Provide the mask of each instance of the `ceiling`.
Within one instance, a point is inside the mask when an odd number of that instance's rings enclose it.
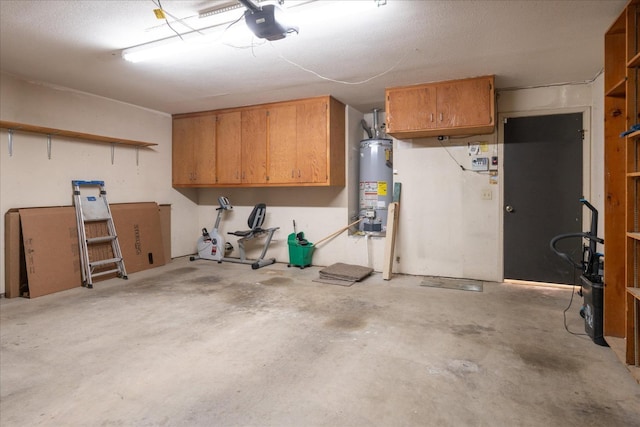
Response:
[[[377,6],[374,0],[284,2],[291,17],[300,27],[299,33],[271,43],[247,34],[233,43],[228,37],[245,27],[242,20],[225,32],[230,22],[241,17],[244,8],[209,18],[198,18],[199,12],[230,0],[160,0],[171,27],[181,34],[207,27],[214,28],[192,34],[201,41],[161,60],[133,63],[123,60],[120,53],[122,49],[173,36],[174,31],[154,14],[158,0],[90,0],[58,1],[0,0],[0,71],[22,78],[86,92],[172,114],[215,109],[329,94],[363,112],[384,106],[384,88],[388,87],[495,74],[497,89],[528,87],[590,81],[600,73],[603,67],[604,33],[625,6],[626,0],[431,1],[409,0],[387,0],[386,5]],[[213,31],[212,41],[202,35],[207,31]]]

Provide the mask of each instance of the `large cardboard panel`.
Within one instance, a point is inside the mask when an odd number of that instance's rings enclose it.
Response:
[[[5,215],[5,297],[11,298],[23,295],[31,298],[75,287],[81,286],[81,277],[75,208],[70,206],[34,208],[11,209]],[[163,265],[170,256],[170,205],[164,205],[161,209],[155,202],[146,203],[112,204],[111,209],[123,256],[127,273],[132,273]],[[89,249],[91,260],[112,258],[113,254],[110,243],[105,245],[91,245]],[[87,238],[107,235],[106,223],[86,223]],[[114,277],[115,275],[94,277],[94,282]]]
[[[112,205],[111,210],[127,273],[132,273],[163,265],[165,264],[164,248],[161,230],[159,208],[157,204],[153,202],[122,204]]]
[[[23,239],[25,263],[27,272],[29,296],[31,298],[81,286],[81,278],[76,220],[74,208],[70,207],[53,207],[47,208],[19,209]]]
[[[10,209],[5,215],[5,298],[14,298],[20,296],[20,287],[23,282],[26,286],[26,268],[24,262],[22,239],[20,224],[20,217],[18,209]]]
[[[168,262],[172,259],[171,254],[171,204],[161,204],[159,206],[160,222],[164,251],[165,262]]]

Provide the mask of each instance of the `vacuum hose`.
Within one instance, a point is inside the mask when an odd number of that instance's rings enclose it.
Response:
[[[583,270],[584,267],[582,263],[578,263],[573,260],[568,254],[561,252],[556,248],[556,243],[561,240],[569,238],[575,238],[577,237],[589,239],[591,241],[599,243],[604,243],[604,240],[593,235],[589,233],[582,232],[580,233],[570,233],[562,234],[558,235],[551,239],[550,244],[550,249],[560,257],[568,262],[573,265],[576,269]]]

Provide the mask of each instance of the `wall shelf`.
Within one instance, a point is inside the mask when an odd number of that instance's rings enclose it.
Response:
[[[58,136],[98,143],[107,143],[130,146],[141,147],[149,147],[158,145],[159,144],[140,141],[130,140],[99,135],[78,132],[53,128],[44,127],[7,121],[0,121],[0,127],[12,131],[26,132],[54,136]]]
[[[636,68],[640,66],[640,52],[639,52],[632,58],[631,58],[627,64],[627,67],[630,68]]]
[[[610,97],[625,98],[626,94],[626,78],[624,78],[619,81],[608,91],[607,91],[605,95]]]

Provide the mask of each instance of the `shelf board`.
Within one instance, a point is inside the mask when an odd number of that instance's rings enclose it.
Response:
[[[618,82],[610,89],[605,93],[606,96],[613,97],[624,98],[626,95],[626,78],[623,78]]]
[[[632,238],[632,239],[640,241],[640,232],[627,232],[627,237]]]
[[[605,36],[617,34],[625,34],[626,28],[626,15],[623,13],[613,23],[610,27],[605,34]]]
[[[640,178],[640,172],[630,172],[632,173],[627,173],[627,177],[632,178]]]
[[[625,136],[630,139],[634,139],[640,137],[640,131],[636,131],[628,135]]]
[[[628,61],[627,66],[629,68],[636,68],[640,66],[640,52]]]
[[[627,287],[626,289],[629,294],[633,295],[636,299],[640,300],[640,288]]]
[[[90,134],[66,130],[38,126],[6,121],[0,121],[0,128],[16,131],[41,134],[54,136],[58,136],[100,143],[107,143],[132,146],[141,147],[149,147],[159,145],[154,143],[116,138],[106,136]]]

